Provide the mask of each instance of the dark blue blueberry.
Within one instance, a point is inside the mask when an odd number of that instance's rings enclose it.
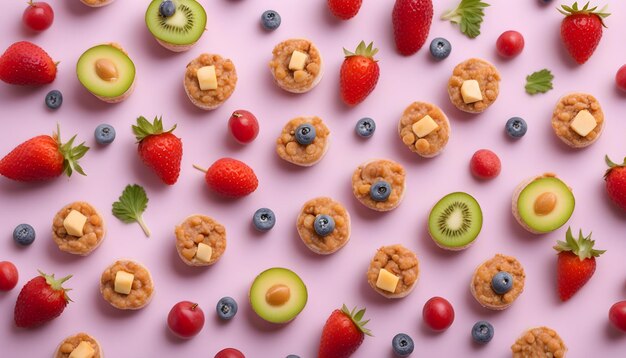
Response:
[[[392,342],[392,347],[394,352],[397,356],[404,357],[409,356],[414,350],[414,343],[411,337],[403,333],[399,333],[393,337]]]
[[[372,118],[367,118],[367,117],[359,120],[356,125],[355,129],[357,134],[361,137],[367,138],[371,137],[374,133],[376,128],[376,124]]]
[[[159,9],[159,14],[164,17],[169,17],[173,16],[176,10],[176,7],[174,3],[170,0],[165,0],[160,4]]]
[[[105,124],[101,124],[96,127],[94,134],[97,144],[109,144],[114,141],[116,134],[115,129],[111,125]]]
[[[286,357],[287,358],[300,358],[300,356],[291,354]]]
[[[430,45],[430,52],[432,56],[436,59],[441,60],[447,58],[450,54],[452,49],[449,41],[443,38],[438,37],[438,38],[433,39]]]
[[[34,228],[28,224],[20,224],[14,229],[13,234],[13,238],[16,243],[23,246],[28,246],[34,242],[36,236]]]
[[[485,321],[479,321],[474,324],[471,332],[473,340],[478,343],[484,344],[490,342],[494,335],[494,328],[489,322]]]
[[[302,145],[307,145],[311,144],[314,140],[316,136],[316,131],[314,126],[308,123],[305,123],[298,126],[295,131],[295,138],[298,143]]]
[[[267,231],[273,228],[275,224],[276,220],[275,215],[273,211],[267,208],[260,208],[254,213],[253,218],[253,224],[256,229],[260,231]]]
[[[218,302],[216,308],[217,313],[219,318],[225,320],[230,320],[236,315],[238,308],[236,301],[230,297],[222,297]]]
[[[540,0],[538,1],[542,4],[548,4],[552,2],[552,0]]]
[[[506,123],[505,128],[508,135],[513,138],[521,138],[526,134],[527,130],[527,124],[525,120],[519,117],[511,117]]]
[[[326,236],[333,232],[335,228],[335,221],[330,215],[321,214],[316,216],[314,223],[314,229],[317,234],[321,236]]]
[[[45,98],[45,103],[48,108],[53,109],[57,109],[62,105],[63,99],[62,93],[58,90],[50,90],[52,91],[48,92]]]
[[[264,12],[263,13],[261,17],[262,25],[266,30],[274,30],[278,28],[280,26],[281,22],[281,18],[279,14],[275,11],[273,10],[268,10]]]
[[[370,188],[370,198],[375,201],[380,202],[386,201],[390,195],[392,190],[391,185],[387,182],[382,180],[373,184]]]
[[[511,290],[513,285],[513,277],[509,273],[504,271],[500,271],[493,276],[491,285],[495,293],[500,294],[500,295],[505,294]]]

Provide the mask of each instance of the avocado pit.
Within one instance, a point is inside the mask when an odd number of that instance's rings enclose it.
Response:
[[[544,192],[535,199],[534,206],[533,208],[535,213],[540,216],[544,216],[549,214],[553,211],[556,206],[557,200],[557,195],[552,192]]]
[[[95,70],[98,77],[105,81],[109,81],[110,82],[115,81],[119,78],[119,74],[114,62],[109,59],[105,58],[101,58],[95,61]]]
[[[267,290],[265,298],[267,303],[272,306],[281,306],[288,302],[291,294],[289,287],[283,284],[276,284],[271,287]]]

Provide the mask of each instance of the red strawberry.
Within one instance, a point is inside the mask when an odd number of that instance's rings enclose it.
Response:
[[[605,160],[609,168],[606,172],[604,177],[606,182],[606,188],[609,198],[619,207],[624,210],[626,210],[626,157],[623,163],[619,165],[614,163],[606,155]]]
[[[69,289],[62,288],[62,284],[71,278],[71,274],[59,280],[54,279],[54,274],[50,275],[45,274],[39,270],[40,275],[32,279],[24,285],[18,296],[14,311],[14,317],[15,323],[18,327],[29,328],[45,323],[59,316],[64,310],[67,304],[70,300],[66,293]]]
[[[328,0],[328,6],[330,10],[333,15],[340,19],[345,20],[349,19],[355,16],[358,12],[362,4],[362,0]]]
[[[364,339],[364,335],[372,336],[371,332],[365,326],[370,320],[361,321],[365,313],[365,308],[355,313],[356,307],[350,312],[344,304],[341,310],[334,310],[325,323],[322,334],[318,354],[318,358],[346,358],[353,354],[362,343]]]
[[[21,85],[41,85],[50,83],[55,79],[57,71],[56,64],[44,50],[31,42],[21,41],[13,44],[8,48],[0,58],[0,80],[10,84]]]
[[[600,10],[596,11],[597,7],[589,8],[589,2],[586,3],[582,9],[578,9],[578,5],[576,1],[571,7],[564,5],[558,11],[566,16],[561,23],[561,38],[567,50],[577,63],[582,64],[586,62],[594,52],[600,41],[603,32],[602,27],[606,27],[603,20],[611,14],[605,13],[606,7]]]
[[[379,51],[373,47],[373,42],[366,46],[364,41],[361,41],[353,53],[344,49],[345,58],[340,71],[340,90],[341,96],[344,102],[351,106],[355,105],[363,101],[375,88],[379,78],[379,67],[377,61],[372,57]]]
[[[392,18],[395,42],[399,53],[406,56],[416,53],[424,44],[428,36],[433,16],[433,9],[432,0],[396,0],[392,14]]]
[[[62,143],[60,137],[60,130],[57,126],[57,132],[53,136],[43,135],[32,138],[21,144],[15,148],[0,161],[0,174],[10,179],[27,182],[32,181],[39,181],[51,179],[59,176],[63,173],[70,177],[74,170],[82,175],[86,175],[77,161],[84,156],[89,149],[82,143],[76,147],[72,147],[76,136],[74,136],[66,143]]]
[[[553,247],[558,251],[557,268],[557,283],[559,296],[562,301],[566,301],[570,298],[587,283],[594,273],[596,268],[596,258],[606,251],[593,249],[595,241],[591,240],[591,235],[584,237],[581,229],[578,239],[574,239],[570,227],[566,234],[566,241],[557,241],[557,245]]]
[[[150,123],[145,117],[141,116],[137,120],[137,125],[133,125],[132,128],[138,142],[138,153],[144,163],[150,168],[154,170],[159,177],[165,184],[172,185],[177,181],[180,173],[182,154],[183,150],[182,145],[182,141],[171,132],[177,127],[175,125],[167,131],[163,130],[162,118],[155,117],[154,122]]]
[[[244,163],[238,160],[230,158],[221,158],[215,162],[206,170],[198,166],[194,165],[195,168],[206,173],[205,178],[207,184],[210,189],[223,196],[227,197],[236,198],[245,196],[255,191],[258,186],[258,180],[253,170]]]

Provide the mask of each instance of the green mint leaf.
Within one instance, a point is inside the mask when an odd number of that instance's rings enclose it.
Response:
[[[483,9],[491,5],[479,0],[462,0],[455,9],[445,12],[441,17],[442,20],[446,20],[460,25],[460,30],[470,38],[474,38],[480,35],[480,27],[483,21],[484,13]]]
[[[553,88],[552,81],[554,77],[548,69],[542,69],[544,70],[537,71],[526,77],[526,82],[525,89],[527,93],[533,95],[539,93],[545,93]]]
[[[137,222],[141,227],[147,237],[150,237],[150,231],[143,221],[142,214],[147,209],[148,198],[144,189],[144,188],[136,184],[132,185],[127,185],[122,194],[117,201],[112,204],[112,211],[113,215],[125,223]]]

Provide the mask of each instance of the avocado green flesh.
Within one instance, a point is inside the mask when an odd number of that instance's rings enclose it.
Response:
[[[431,211],[428,224],[430,233],[434,240],[442,246],[452,248],[461,248],[468,245],[476,239],[482,228],[482,211],[477,201],[471,195],[461,192],[455,192],[447,195],[437,202]]]
[[[153,0],[148,7],[145,16],[146,25],[153,36],[160,40],[170,44],[181,45],[187,45],[195,43],[201,36],[205,30],[206,22],[206,13],[203,7],[195,0],[173,0],[176,7],[175,14],[168,18],[164,17],[159,14],[159,6],[163,0]]]
[[[531,228],[537,231],[544,233],[554,231],[566,223],[572,215],[575,205],[575,200],[573,195],[567,185],[558,178],[550,177],[537,179],[526,186],[521,192],[518,199],[517,206],[519,214],[523,222]],[[550,192],[555,194],[557,198],[555,207],[548,215],[537,215],[534,210],[535,201],[542,193]]]
[[[122,95],[132,86],[135,76],[135,68],[134,64],[124,52],[117,48],[110,45],[99,45],[89,49],[81,55],[77,63],[76,70],[79,81],[91,92],[101,97],[114,98]],[[117,79],[109,81],[103,79],[99,77],[96,71],[96,62],[101,59],[110,60],[114,64],[118,74]]]
[[[308,296],[306,287],[300,277],[292,271],[284,268],[271,268],[258,275],[251,286],[249,295],[251,304],[253,309],[260,317],[269,322],[276,323],[284,323],[293,319],[302,311],[306,304]],[[286,285],[289,289],[290,295],[288,300],[284,304],[277,306],[273,306],[266,301],[266,294],[269,289],[276,285]]]

